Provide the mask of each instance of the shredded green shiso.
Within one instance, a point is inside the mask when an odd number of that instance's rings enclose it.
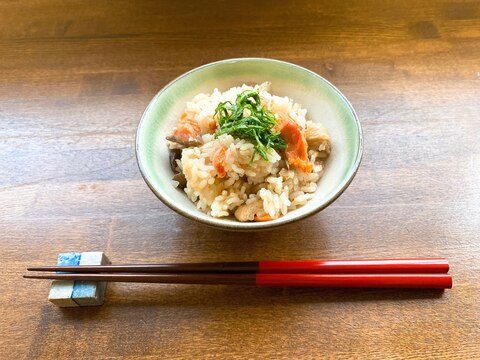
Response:
[[[219,128],[215,134],[216,138],[223,134],[228,134],[234,137],[251,141],[254,145],[255,149],[252,160],[257,152],[263,159],[268,160],[267,154],[270,148],[278,149],[282,149],[286,147],[286,143],[281,137],[280,132],[274,127],[278,124],[273,112],[262,107],[258,91],[254,90],[245,90],[237,96],[235,103],[228,101],[220,103],[215,110],[214,116],[218,119]]]

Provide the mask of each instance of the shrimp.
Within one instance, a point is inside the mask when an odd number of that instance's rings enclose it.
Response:
[[[192,146],[198,146],[202,144],[201,131],[199,123],[192,117],[188,113],[184,112],[181,116],[178,122],[178,125],[173,129],[173,133],[169,136],[167,136],[167,140],[189,147]]]
[[[287,145],[285,153],[288,163],[300,169],[305,173],[309,173],[313,170],[313,166],[308,158],[308,146],[303,128],[294,120],[284,116],[279,122],[279,128],[281,136]]]

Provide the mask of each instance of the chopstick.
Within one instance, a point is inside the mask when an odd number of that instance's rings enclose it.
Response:
[[[450,267],[446,258],[404,258],[402,259],[377,259],[355,260],[305,260],[283,261],[237,262],[193,263],[142,264],[114,265],[107,265],[51,266],[29,267],[28,271],[51,271],[93,273],[122,273],[126,272],[137,273],[303,273],[314,274],[319,273],[334,274],[383,273],[447,273]]]
[[[446,289],[452,287],[452,276],[447,274],[261,274],[212,274],[208,273],[204,274],[197,273],[187,274],[146,274],[139,273],[135,274],[26,274],[24,278],[37,279],[76,280],[93,281],[126,282],[175,284],[201,284],[275,286],[312,287],[331,288],[403,288]]]
[[[433,288],[444,289],[452,287],[452,276],[447,274],[450,266],[445,258],[404,258],[400,259],[333,260],[309,260],[242,262],[186,263],[110,265],[52,266],[28,267],[28,271],[56,271],[61,273],[25,274],[24,278],[41,279],[152,283],[173,284],[213,284],[236,285],[275,286],[332,287],[351,288]]]

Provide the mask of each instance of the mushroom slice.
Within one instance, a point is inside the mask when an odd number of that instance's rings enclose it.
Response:
[[[177,187],[181,189],[183,189],[185,188],[187,184],[187,180],[183,172],[182,172],[175,174],[172,178],[172,180],[177,181],[179,185]]]
[[[307,126],[305,130],[305,134],[307,142],[310,148],[317,150],[321,153],[319,157],[324,158],[330,154],[331,150],[331,144],[330,137],[328,134],[326,129],[313,122],[307,121]]]
[[[176,161],[177,160],[181,159],[182,151],[181,149],[170,149],[169,155],[170,165],[171,168],[174,173],[176,173],[180,172],[178,165]]]

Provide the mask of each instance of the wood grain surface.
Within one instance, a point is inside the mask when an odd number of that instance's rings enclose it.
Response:
[[[480,3],[476,1],[255,1],[142,1],[88,2],[36,0],[0,2],[0,357],[7,359],[181,359],[204,358],[235,359],[417,359],[480,359],[480,100]],[[344,195],[325,211],[299,223],[268,233],[229,233],[208,228],[178,216],[157,200],[142,180],[136,164],[134,146],[135,130],[142,112],[155,93],[175,77],[201,64],[232,57],[268,57],[293,62],[319,73],[339,87],[355,106],[365,132],[365,154],[359,173]],[[47,301],[49,282],[21,279],[26,266],[54,264],[58,252],[104,250],[114,263],[141,262],[236,261],[282,259],[444,256],[450,260],[455,285],[451,291],[331,290],[140,284],[108,284],[106,304],[97,308],[58,309]]]

